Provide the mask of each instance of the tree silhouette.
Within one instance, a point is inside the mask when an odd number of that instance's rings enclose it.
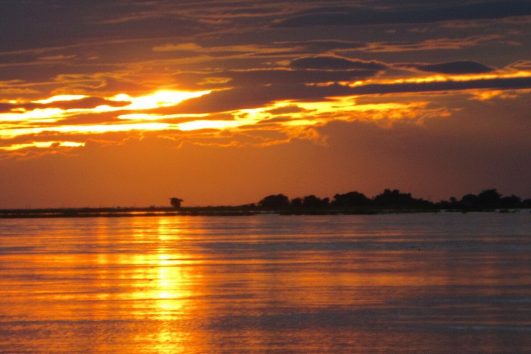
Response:
[[[303,204],[303,202],[302,198],[295,198],[291,200],[291,207],[294,208],[302,208]]]
[[[465,194],[459,201],[452,197],[449,201],[442,201],[437,203],[437,207],[445,209],[467,209],[474,210],[506,208],[525,208],[525,199],[523,202],[520,197],[513,195],[507,196],[503,196],[495,189],[486,189],[477,194]]]
[[[270,195],[262,199],[258,204],[258,208],[273,210],[291,210],[297,213],[308,211],[310,213],[333,213],[342,212],[350,209],[354,212],[375,211],[379,209],[394,210],[400,209],[425,211],[445,209],[454,210],[481,210],[521,208],[531,208],[531,199],[523,200],[516,195],[503,196],[495,189],[486,189],[477,194],[466,194],[460,200],[454,197],[436,203],[420,198],[413,197],[411,193],[404,193],[397,189],[386,189],[371,199],[359,192],[355,191],[335,195],[332,201],[328,198],[321,198],[311,194],[301,198],[295,198],[290,201],[287,196],[280,194]]]
[[[282,194],[279,194],[275,195],[271,195],[267,196],[261,200],[259,201],[258,205],[263,208],[268,209],[277,209],[286,208],[290,206],[289,198],[286,196]]]
[[[341,194],[336,194],[331,204],[333,206],[331,207],[344,208],[363,207],[371,205],[371,200],[361,193],[354,191],[349,193]]]
[[[373,199],[376,206],[391,208],[418,208],[429,207],[433,206],[433,203],[422,199],[417,199],[412,197],[411,193],[402,193],[396,189],[395,190],[385,189],[384,192],[378,195]]]
[[[305,196],[302,201],[302,205],[304,208],[311,209],[318,209],[325,208],[329,206],[329,198],[324,198],[322,199],[313,195],[308,195],[310,196]]]
[[[480,207],[487,208],[495,208],[500,206],[500,201],[501,197],[500,193],[498,193],[496,189],[488,189],[479,193],[478,196],[477,200],[479,204]]]
[[[502,197],[500,200],[500,205],[498,205],[502,208],[518,208],[523,205],[522,204],[522,200],[518,196],[512,195],[510,196]]]
[[[473,208],[477,208],[479,207],[479,203],[478,198],[476,195],[472,194],[465,194],[461,199],[458,205],[461,208],[465,208],[469,209]]]
[[[172,207],[176,208],[180,208],[183,201],[182,199],[174,197],[173,197],[171,198],[170,199],[170,203]]]

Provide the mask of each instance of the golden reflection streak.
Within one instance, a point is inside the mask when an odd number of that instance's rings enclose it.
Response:
[[[190,304],[194,301],[192,297],[198,291],[195,287],[196,283],[191,275],[195,268],[187,266],[183,260],[189,256],[175,252],[171,244],[178,244],[181,238],[182,229],[175,219],[158,218],[157,233],[158,245],[154,259],[157,264],[157,281],[151,295],[147,295],[147,298],[154,298],[157,307],[158,319],[162,320],[156,336],[158,352],[177,353],[184,349],[182,344],[191,339],[182,331],[176,331],[168,320],[185,317],[190,318],[193,314],[187,313],[200,307]]]
[[[196,297],[203,291],[201,268],[202,261],[195,258],[192,253],[186,253],[181,243],[182,237],[182,230],[187,228],[187,218],[162,217],[158,218],[128,218],[126,224],[131,225],[132,235],[126,235],[128,244],[142,247],[134,253],[101,253],[91,260],[97,264],[98,273],[97,284],[88,284],[92,290],[96,288],[101,290],[93,296],[97,299],[90,315],[97,319],[110,319],[119,318],[140,321],[145,324],[128,340],[141,346],[135,350],[145,345],[158,352],[169,353],[184,353],[186,348],[198,348],[202,346],[201,334],[179,325],[180,321],[190,321],[196,318],[201,318],[204,307]],[[116,242],[116,237],[110,237],[110,231],[101,225],[101,231],[96,238],[98,244],[103,245]],[[79,262],[75,255],[70,262]],[[80,287],[84,288],[87,284],[79,282]],[[75,318],[78,312],[70,315]],[[116,287],[121,291],[112,291]]]

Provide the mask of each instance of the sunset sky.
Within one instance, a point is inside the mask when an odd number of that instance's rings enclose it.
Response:
[[[126,0],[1,0],[0,11],[0,208],[166,205],[170,196],[184,198],[184,205],[235,204],[255,202],[268,193],[284,193],[292,197],[314,194],[324,196],[356,190],[371,196],[386,188],[396,188],[434,200],[495,187],[501,192],[531,198],[531,0],[484,1],[358,0],[347,1],[311,0],[290,1]]]

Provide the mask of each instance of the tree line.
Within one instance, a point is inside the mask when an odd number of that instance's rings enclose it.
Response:
[[[459,210],[479,210],[508,209],[531,208],[531,199],[523,199],[514,195],[504,196],[495,189],[484,190],[477,194],[467,194],[459,199],[452,197],[447,200],[436,202],[413,197],[411,193],[405,193],[395,189],[385,189],[383,192],[371,198],[357,191],[334,195],[333,199],[327,198],[322,198],[312,195],[291,199],[283,194],[268,195],[259,201],[256,206],[261,209],[270,210],[317,210],[380,209],[399,209],[424,210],[436,209]]]

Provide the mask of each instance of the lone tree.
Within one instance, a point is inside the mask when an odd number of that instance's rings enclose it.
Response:
[[[173,197],[174,198],[170,198],[170,203],[172,207],[176,208],[180,208],[183,201],[183,200],[179,198]]]

